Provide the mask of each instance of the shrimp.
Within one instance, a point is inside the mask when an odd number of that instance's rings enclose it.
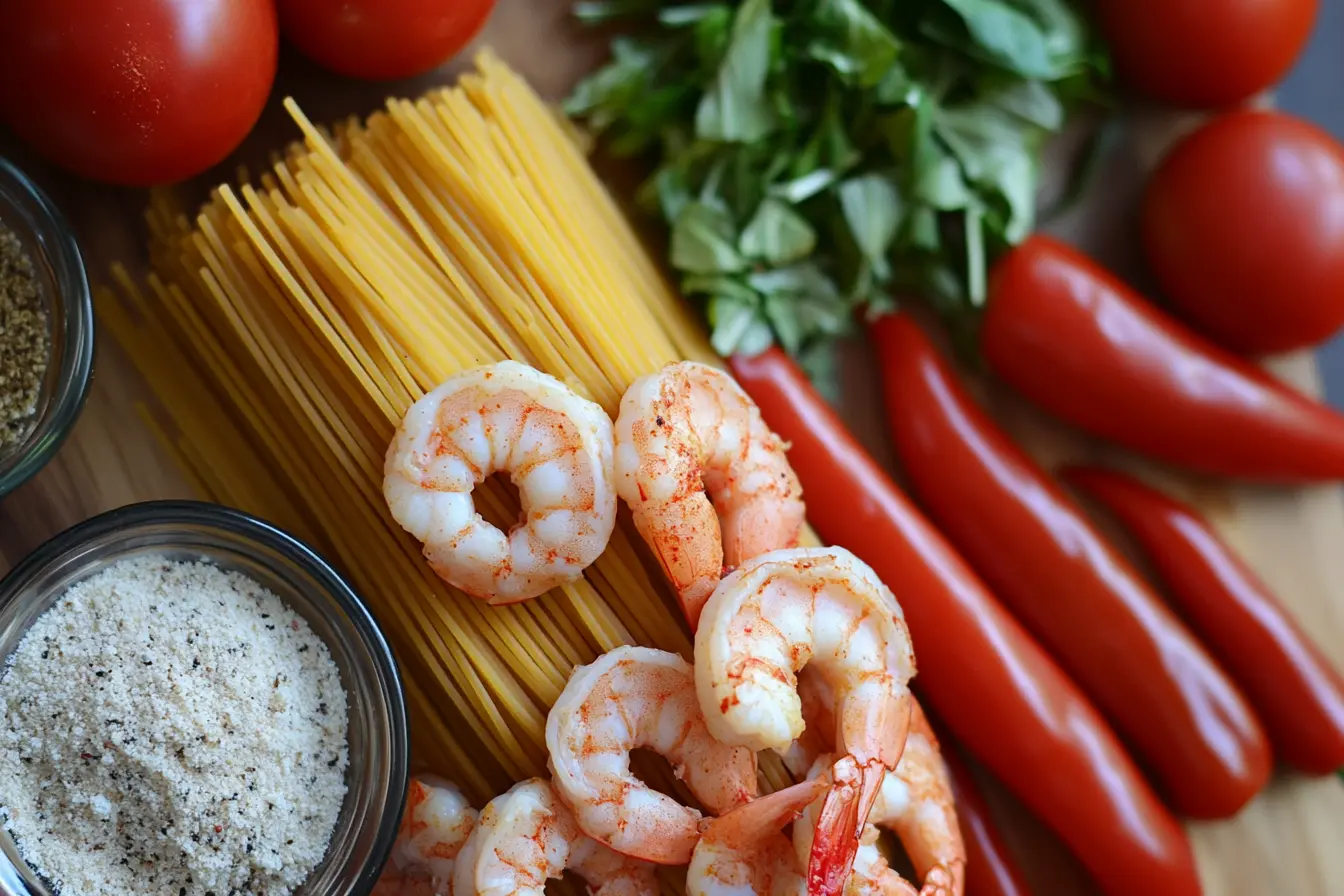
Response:
[[[965,883],[966,850],[959,826],[949,772],[941,756],[937,740],[919,702],[912,698],[910,730],[903,753],[896,769],[887,773],[868,819],[869,824],[884,827],[893,832],[901,842],[923,884],[919,896],[961,896]],[[809,726],[798,746],[785,757],[791,771],[797,774],[795,761],[814,744],[805,738],[812,730],[833,730],[832,711],[833,697],[818,676],[802,676],[799,688]],[[821,758],[810,774],[815,775],[828,760]]]
[[[453,888],[457,896],[543,896],[547,880],[560,877],[566,869],[583,878],[593,896],[656,896],[658,889],[654,866],[619,854],[583,835],[573,816],[545,779],[536,778],[520,783],[487,804],[457,860]]]
[[[748,801],[757,792],[756,757],[750,750],[720,743],[711,736],[696,697],[694,668],[678,655],[649,648],[625,646],[609,651],[589,665],[576,668],[547,718],[546,737],[554,788],[573,811],[583,833],[622,853],[661,864],[686,864],[699,837],[702,814],[647,786],[630,771],[630,751],[644,747],[663,755],[701,803],[716,815]]]
[[[456,374],[410,407],[387,451],[384,472],[384,495],[394,520],[420,541],[431,568],[443,579],[467,593],[496,605],[526,600],[575,579],[602,553],[612,534],[616,518],[612,421],[599,406],[582,398],[556,379],[523,364],[508,361]],[[491,474],[507,470],[522,499],[522,518],[506,535],[476,514],[471,492]]]
[[[829,782],[820,774],[804,782],[761,798],[710,821],[696,848],[687,873],[686,896],[738,896],[748,892],[765,896],[809,896],[806,874],[807,853],[798,851],[801,827],[807,827],[806,841],[810,846],[812,826]],[[858,848],[853,871],[845,883],[844,896],[916,896],[913,888],[886,865],[872,832]],[[794,818],[794,843],[781,830]]]
[[[838,710],[831,735],[842,758],[852,758],[856,774],[836,775],[822,808],[808,872],[810,888],[821,893],[838,893],[852,866],[866,819],[887,770],[897,767],[909,725],[911,699],[908,684],[915,673],[915,659],[901,607],[871,569],[847,551],[832,547],[776,551],[753,558],[722,581],[704,608],[694,645],[696,688],[709,731],[720,740],[758,750],[786,751],[805,729],[796,673],[806,666],[834,690]]]
[[[406,808],[391,852],[390,863],[375,887],[372,896],[446,896],[450,894],[455,860],[475,825],[477,816],[455,784],[434,776],[423,775],[412,778],[409,784]]]
[[[693,851],[686,880],[686,896],[739,896],[750,893],[760,896],[806,896],[808,888],[792,845],[782,830],[823,794],[829,784],[820,776],[754,800],[710,821]]]
[[[635,381],[623,395],[616,424],[615,487],[632,511],[636,527],[653,552],[679,596],[685,615],[694,629],[704,603],[727,568],[735,568],[756,554],[796,545],[804,518],[801,484],[785,456],[785,445],[765,424],[756,405],[727,373],[695,362],[679,362]]]

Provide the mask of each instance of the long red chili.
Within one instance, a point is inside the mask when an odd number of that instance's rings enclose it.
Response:
[[[974,403],[924,331],[907,314],[885,316],[870,328],[881,361],[890,435],[914,496],[940,529],[1007,606],[1045,645],[1136,749],[1179,811],[1200,818],[1227,817],[1239,811],[1267,782],[1272,765],[1266,737],[1247,702],[1190,633],[1121,556],[1109,546],[1064,491]]]
[[[1299,627],[1271,591],[1194,509],[1123,473],[1094,467],[1072,467],[1061,471],[1062,479],[1110,510],[1133,536],[1154,567],[1176,605],[1241,685],[1264,721],[1278,756],[1308,774],[1326,775],[1344,766],[1344,679]]]
[[[1011,853],[1001,839],[990,810],[975,780],[959,754],[958,746],[942,737],[941,752],[951,777],[959,824],[966,847],[967,865],[965,896],[1031,896],[1023,875]]]
[[[870,564],[901,600],[917,651],[922,691],[947,725],[1019,798],[1066,841],[1108,893],[1192,896],[1201,891],[1189,844],[1181,827],[1160,803],[1097,711],[1026,632],[1007,614],[953,550],[908,501],[852,436],[793,361],[777,348],[755,357],[732,359],[735,376],[760,407],[767,424],[791,444],[789,458],[809,497],[809,519],[823,537],[849,549]]]
[[[992,270],[988,303],[981,322],[979,345],[987,364],[999,377],[1036,404],[1084,430],[1153,457],[1208,473],[1270,481],[1306,481],[1344,478],[1344,416],[1279,383],[1255,365],[1216,346],[1159,311],[1114,276],[1075,249],[1039,233],[1000,257]]]

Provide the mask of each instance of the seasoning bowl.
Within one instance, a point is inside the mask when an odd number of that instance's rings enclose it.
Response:
[[[314,550],[276,527],[236,510],[205,502],[157,501],[130,505],[96,516],[52,538],[15,567],[0,583],[0,664],[12,656],[28,628],[72,586],[119,561],[138,556],[153,555],[175,560],[203,560],[254,579],[307,621],[315,634],[327,644],[348,695],[349,718],[347,792],[327,853],[297,892],[303,896],[367,896],[387,859],[404,810],[409,766],[408,730],[403,688],[395,660],[376,623],[350,585]],[[51,890],[23,862],[12,838],[0,823],[0,896],[51,896]]]
[[[76,421],[87,394],[94,351],[94,317],[92,297],[81,254],[72,231],[57,208],[30,179],[5,159],[0,157],[0,222],[13,232],[30,255],[47,312],[51,350],[48,366],[40,389],[33,428],[21,443],[0,449],[0,498],[34,475],[53,456]]]

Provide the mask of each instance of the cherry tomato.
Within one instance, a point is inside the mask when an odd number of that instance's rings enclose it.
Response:
[[[1315,126],[1275,111],[1237,111],[1215,119],[1180,142],[1162,162],[1147,186],[1142,213],[1142,233],[1148,260],[1171,302],[1190,323],[1227,347],[1253,354],[1284,351],[1320,343],[1344,324],[1344,148]]]
[[[1093,7],[1120,76],[1132,87],[1156,99],[1176,105],[1196,107],[1232,105],[1279,81],[1292,65],[1306,41],[1316,17],[1319,0],[1168,0],[1162,3],[1145,3],[1132,0],[1098,0]]]
[[[279,34],[272,0],[42,0],[38,2],[0,2],[0,110],[19,136],[55,163],[90,178],[137,186],[178,181],[222,161],[243,139],[259,117],[275,77]]]
[[[431,70],[465,47],[483,27],[495,3],[490,0],[277,0],[281,31],[302,53],[325,68],[350,77],[377,80],[410,77]]]

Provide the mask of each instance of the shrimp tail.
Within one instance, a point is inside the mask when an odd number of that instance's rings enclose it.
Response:
[[[709,820],[702,835],[703,840],[719,843],[733,850],[748,850],[768,836],[777,835],[783,828],[794,820],[826,790],[828,783],[824,777],[802,782],[750,801],[718,817]]]
[[[852,869],[866,822],[879,793],[886,771],[880,760],[873,760],[860,767],[852,756],[847,756],[836,762],[832,772],[833,782],[827,792],[819,813],[808,868],[808,896],[840,896]]]

